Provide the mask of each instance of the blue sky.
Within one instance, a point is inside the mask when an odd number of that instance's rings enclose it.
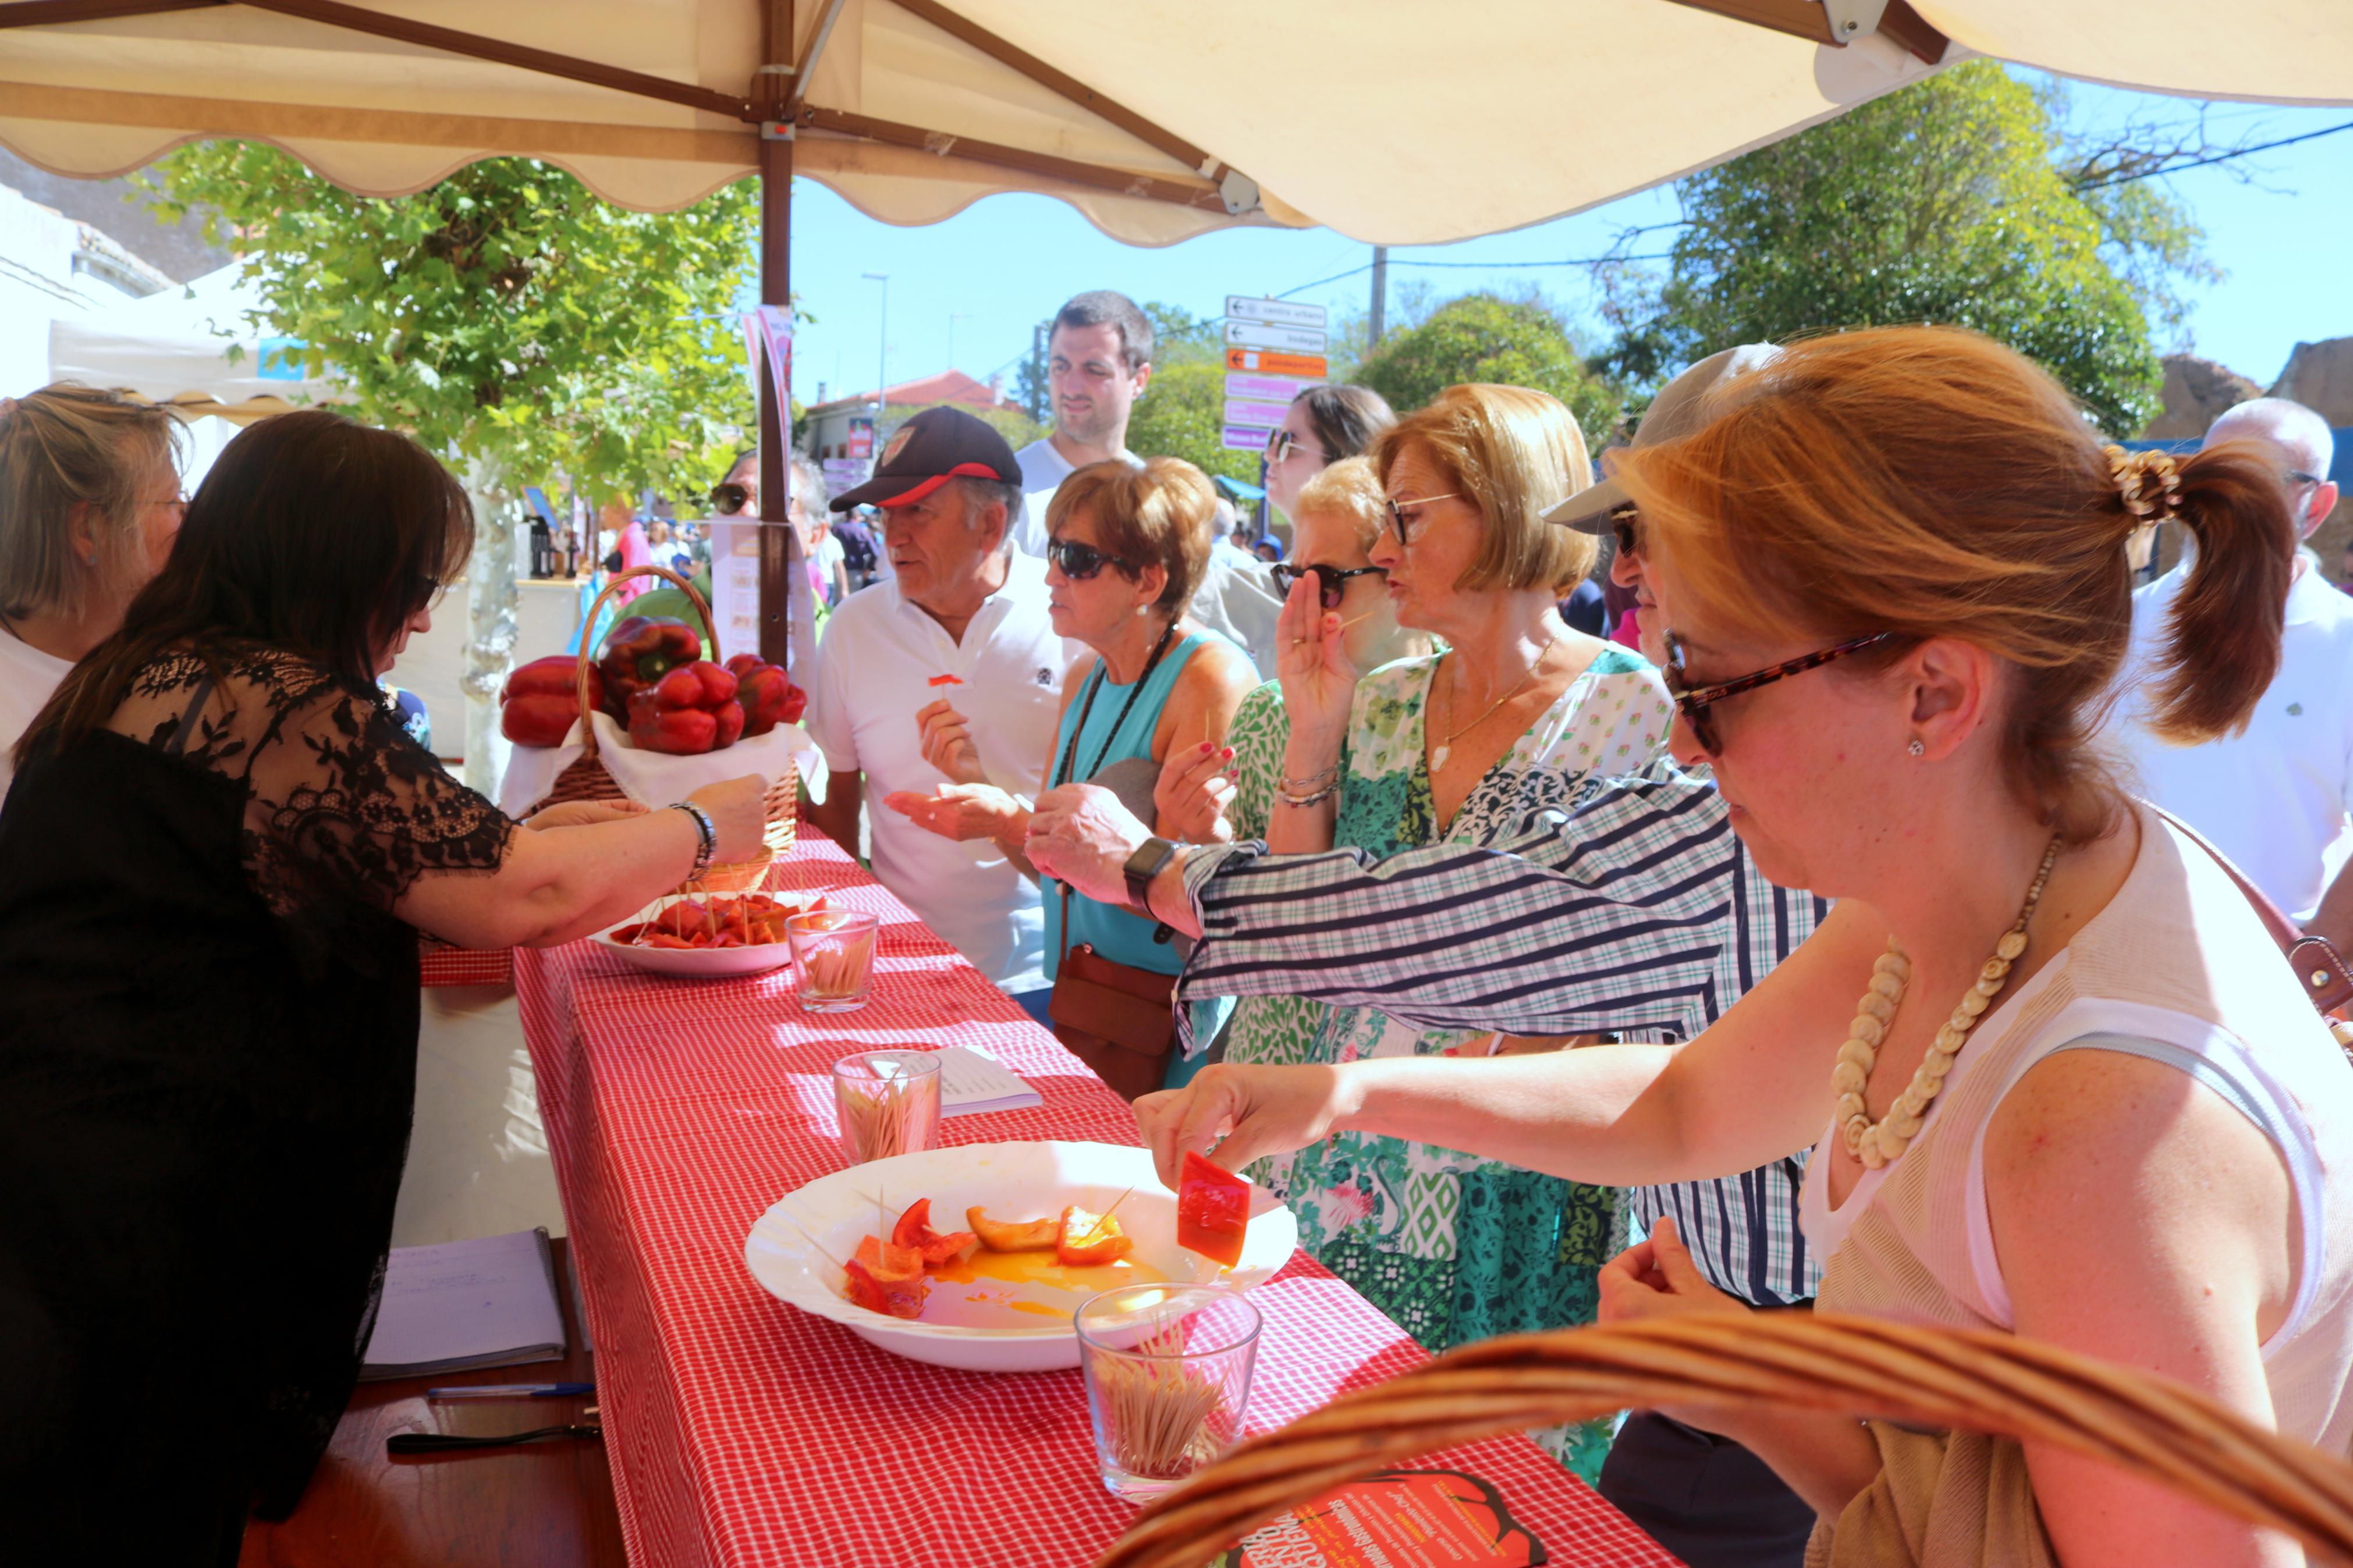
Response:
[[[808,313],[796,342],[795,394],[804,402],[872,387],[878,371],[883,289],[861,274],[888,273],[889,378],[899,383],[953,364],[979,377],[1008,368],[1028,351],[1031,327],[1072,293],[1103,286],[1215,317],[1227,293],[1282,293],[1367,263],[1369,247],[1328,231],[1225,230],[1155,251],[1109,240],[1059,201],[1029,195],[992,196],[938,226],[901,229],[865,217],[821,186],[803,179],[795,184],[793,284]],[[2195,291],[2188,327],[2195,351],[2268,384],[2296,342],[2353,334],[2353,130],[2251,159],[2252,184],[2218,168],[2166,177],[2208,232],[2208,254],[2228,275],[2221,284]],[[1587,315],[1592,289],[1583,269],[1500,268],[1496,263],[1594,256],[1623,227],[1672,217],[1672,196],[1658,190],[1512,234],[1392,252],[1391,311],[1402,289],[1420,281],[1440,299],[1481,288],[1517,289],[1535,281],[1574,319]],[[2353,111],[2215,104],[2209,121],[2225,138],[2254,128],[2263,141],[2347,122]],[[2133,115],[2189,119],[2197,103],[2075,84],[2070,89],[2073,122],[2111,122]],[[1368,273],[1293,294],[1292,298],[1360,310],[1370,295]]]

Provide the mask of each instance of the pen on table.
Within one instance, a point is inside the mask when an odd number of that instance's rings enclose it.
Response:
[[[427,1399],[443,1400],[481,1398],[544,1398],[589,1395],[596,1392],[593,1382],[467,1385],[430,1387],[425,1392]]]

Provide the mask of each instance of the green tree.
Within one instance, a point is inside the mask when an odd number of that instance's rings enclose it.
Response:
[[[264,145],[227,142],[192,144],[162,160],[151,183],[153,206],[175,219],[196,211],[210,238],[235,243],[263,298],[259,324],[305,342],[311,371],[329,366],[363,421],[404,429],[454,463],[474,496],[480,526],[470,605],[468,777],[480,785],[499,765],[489,707],[514,652],[514,498],[525,485],[564,477],[592,497],[648,486],[681,494],[705,485],[755,419],[740,334],[728,310],[754,250],[757,205],[750,184],[729,187],[679,213],[638,214],[606,205],[563,171],[526,159],[471,163],[429,190],[396,200],[356,196],[313,176],[297,161]]]
[[[1193,463],[1206,472],[1255,484],[1260,480],[1260,454],[1223,449],[1224,369],[1222,357],[1156,365],[1145,395],[1134,405],[1127,437],[1128,447],[1141,457],[1176,457]]]
[[[2161,374],[2140,298],[2109,257],[2149,256],[2148,243],[2195,246],[2136,198],[2089,205],[2074,187],[2068,158],[2035,91],[1993,61],[1962,64],[1781,142],[1684,180],[1679,191],[1686,224],[1675,239],[1670,274],[1643,309],[1618,308],[1623,331],[1602,366],[1639,385],[1725,346],[1867,325],[1925,322],[1975,328],[2035,359],[2068,387],[2105,431],[2136,433],[2156,410]],[[2104,213],[2127,226],[2104,228]]]
[[[1446,386],[1469,382],[1497,383],[1531,388],[1551,395],[1567,405],[1593,445],[1615,424],[1620,401],[1617,389],[1589,370],[1572,335],[1554,310],[1537,298],[1513,300],[1484,292],[1466,295],[1438,305],[1412,323],[1392,330],[1356,367],[1356,379],[1378,392],[1400,413],[1422,406]]]

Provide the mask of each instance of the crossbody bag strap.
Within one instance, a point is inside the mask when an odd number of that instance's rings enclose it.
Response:
[[[2329,1016],[2353,1002],[2353,971],[2327,938],[2306,933],[2217,847],[2178,816],[2150,805],[2153,813],[2210,856],[2241,892],[2292,968],[2305,994],[2329,1024],[2340,1045],[2353,1050],[2353,1026]]]

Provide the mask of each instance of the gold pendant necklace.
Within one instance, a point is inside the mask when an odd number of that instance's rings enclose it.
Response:
[[[1910,976],[1910,960],[1892,936],[1887,950],[1874,963],[1870,989],[1863,994],[1845,1043],[1840,1047],[1831,1081],[1836,1102],[1834,1120],[1847,1149],[1869,1169],[1879,1169],[1902,1156],[1921,1130],[1929,1104],[1938,1093],[1967,1036],[2003,988],[2014,963],[2028,948],[2027,926],[2043,891],[2061,846],[2055,835],[2047,847],[2014,924],[2000,937],[1972,986],[1938,1033],[1905,1091],[1894,1101],[1886,1116],[1874,1125],[1868,1115],[1864,1096],[1876,1057]]]
[[[1452,742],[1487,720],[1535,679],[1558,640],[1556,632],[1548,641],[1526,674],[1512,688],[1472,721],[1447,733],[1430,752],[1430,770],[1432,775],[1445,768]]]

